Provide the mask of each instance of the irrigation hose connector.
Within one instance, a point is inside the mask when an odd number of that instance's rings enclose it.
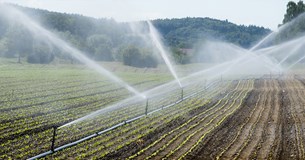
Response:
[[[55,145],[56,131],[58,127],[57,126],[53,126],[53,134],[51,146],[51,151],[54,152]]]

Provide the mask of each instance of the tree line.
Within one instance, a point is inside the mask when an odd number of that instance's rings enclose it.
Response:
[[[281,30],[275,38],[273,44],[278,44],[297,37],[302,36],[304,35],[305,27],[305,13],[304,15],[305,9],[305,5],[303,1],[301,0],[297,2],[297,3],[293,1],[289,1],[286,6],[286,12],[283,19],[282,23],[280,24],[279,25],[280,30]]]
[[[84,52],[88,57],[97,61],[120,61],[127,65],[139,67],[156,67],[159,62],[152,45],[147,45],[141,35],[134,33],[129,23],[117,22],[115,20],[103,18],[99,19],[84,16],[75,14],[58,13],[39,9],[35,9],[18,6],[14,6],[28,15],[32,18],[38,20],[42,25],[73,45],[78,49]],[[178,63],[191,63],[191,54],[188,53],[188,49],[193,48],[196,43],[209,39],[217,39],[238,45],[245,48],[248,48],[271,31],[265,28],[252,25],[248,26],[234,24],[225,20],[219,20],[208,18],[194,18],[189,17],[177,19],[159,19],[151,21],[161,34],[166,45],[167,49],[171,51],[173,59]],[[44,43],[38,39],[23,27],[17,24],[10,22],[2,17],[5,15],[0,15],[0,56],[12,58],[17,58],[18,62],[25,58],[30,63],[51,63],[55,58],[64,59],[74,62],[73,58],[51,44]],[[143,24],[144,28],[147,27],[144,22],[137,22]]]

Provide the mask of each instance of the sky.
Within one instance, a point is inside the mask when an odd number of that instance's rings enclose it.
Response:
[[[52,11],[68,13],[74,13],[97,18],[112,18],[121,22],[163,18],[173,18],[196,17],[208,17],[222,20],[226,20],[238,24],[263,26],[276,31],[278,25],[282,22],[286,9],[286,4],[291,0],[0,0],[0,2],[8,2],[34,8],[46,9]]]

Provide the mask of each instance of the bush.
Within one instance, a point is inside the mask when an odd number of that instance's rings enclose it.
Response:
[[[130,46],[123,50],[123,61],[124,65],[125,65],[142,68],[153,68],[157,67],[158,64],[156,59],[151,55],[147,53],[146,54],[142,51],[141,53],[141,50],[133,46]]]
[[[54,59],[55,58],[54,54],[49,54],[45,55],[41,54],[32,54],[27,57],[27,61],[28,63],[39,64],[47,64],[51,63]]]

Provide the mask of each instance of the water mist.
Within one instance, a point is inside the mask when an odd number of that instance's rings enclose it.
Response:
[[[43,41],[47,43],[51,43],[62,50],[74,57],[76,59],[85,64],[92,69],[96,71],[100,74],[105,76],[118,84],[119,84],[128,90],[136,95],[145,99],[145,96],[143,95],[135,89],[119,78],[106,69],[84,55],[83,53],[66,42],[58,37],[54,34],[41,26],[22,12],[9,5],[4,4],[0,4],[0,13],[4,15],[8,20],[13,21],[22,25],[26,28],[34,35],[41,38],[41,41]]]
[[[182,88],[182,85],[171,62],[168,57],[164,47],[161,41],[160,36],[158,32],[155,27],[154,27],[150,21],[147,21],[149,28],[149,34],[154,44],[158,50],[165,63],[169,69],[171,73],[174,77],[181,88]]]

